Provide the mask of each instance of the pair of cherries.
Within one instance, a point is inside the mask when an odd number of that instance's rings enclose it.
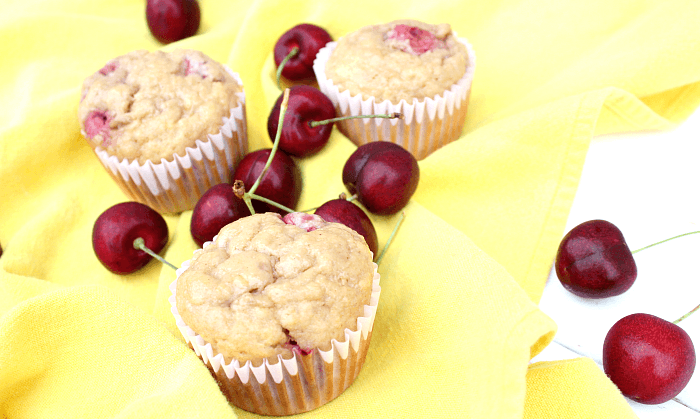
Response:
[[[687,333],[676,324],[699,308],[696,308],[673,323],[649,314],[637,313],[626,316],[614,324],[607,334],[603,346],[603,361],[604,371],[625,396],[643,404],[659,404],[670,400],[683,390],[690,380],[696,366],[696,354],[692,341]],[[562,285],[571,292],[583,298],[605,298],[620,295],[629,289],[637,278],[637,269],[633,255],[626,243],[620,230],[610,222],[602,220],[591,220],[576,226],[565,236],[559,246],[555,261],[555,271]]]

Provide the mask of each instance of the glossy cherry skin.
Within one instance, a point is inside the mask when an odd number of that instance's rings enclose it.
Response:
[[[197,31],[199,27],[201,18],[199,5],[197,0],[147,0],[146,7],[146,15],[148,27],[155,38],[162,43],[166,44],[180,40],[194,35]]]
[[[624,293],[632,286],[637,276],[637,268],[632,254],[620,230],[610,222],[602,220],[592,220],[583,223],[572,229],[561,241],[555,260],[555,269],[557,276],[564,287],[571,292],[581,297],[593,299],[611,297]]]
[[[300,85],[290,88],[288,107],[286,112],[278,148],[293,156],[304,157],[317,153],[327,144],[332,130],[333,123],[312,127],[309,123],[313,121],[321,121],[333,118],[337,115],[330,99],[318,89],[310,86]],[[281,103],[284,95],[280,95],[272,109],[268,119],[267,126],[270,139],[274,141],[278,128]]]
[[[221,228],[243,217],[250,215],[250,211],[243,200],[235,196],[231,185],[227,183],[223,183],[214,186],[207,190],[197,202],[192,215],[190,229],[191,234],[195,242],[201,247],[205,242],[210,241],[217,235]]]
[[[166,246],[168,239],[168,228],[166,222],[160,214],[146,205],[136,202],[125,202],[114,205],[102,213],[97,219],[93,227],[92,238],[94,252],[103,265],[112,272],[119,274],[126,274],[134,272],[145,266],[153,258],[145,252],[134,248],[134,240],[140,237],[144,239],[146,247],[157,254]]]
[[[690,380],[696,364],[696,355],[694,346],[688,334],[680,326],[649,314],[638,313],[624,317],[614,324],[606,336],[603,348],[603,357],[604,371],[617,386],[624,395],[640,403],[647,404],[659,404],[670,400],[680,393]]]
[[[359,200],[370,212],[382,215],[393,214],[405,207],[416,190],[419,182],[420,172],[418,164],[414,156],[397,144],[386,142],[372,142],[360,146],[349,158],[344,167],[342,177],[343,182],[351,194],[357,194]]]
[[[255,193],[291,209],[295,209],[301,193],[302,182],[300,170],[294,161],[285,153],[278,149],[268,170],[262,180]],[[239,180],[244,182],[246,191],[250,190],[264,168],[272,149],[263,149],[247,154],[238,165],[232,177],[232,181]],[[253,199],[253,207],[256,213],[275,212],[283,215],[287,213],[269,204]]]
[[[277,68],[294,47],[299,47],[299,52],[286,62],[281,74],[286,78],[293,81],[314,78],[313,63],[319,50],[333,40],[326,30],[318,26],[311,24],[305,23],[294,26],[281,36],[276,43],[273,50],[276,67]]]
[[[343,224],[352,229],[362,236],[376,259],[378,248],[378,240],[376,231],[370,219],[361,208],[345,199],[339,198],[327,202],[316,209],[315,213],[328,222],[335,222]]]

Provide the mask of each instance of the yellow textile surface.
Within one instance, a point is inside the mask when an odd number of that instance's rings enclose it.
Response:
[[[5,253],[0,258],[0,418],[226,418],[255,416],[228,405],[203,363],[184,345],[166,303],[174,271],[154,261],[137,273],[123,277],[107,272],[92,253],[91,229],[99,213],[125,199],[80,135],[76,114],[82,80],[111,58],[132,50],[182,47],[199,49],[240,73],[246,88],[251,150],[271,146],[265,126],[269,111],[279,92],[274,83],[271,53],[275,40],[295,23],[310,22],[324,26],[335,39],[361,26],[401,18],[451,23],[457,32],[471,41],[477,54],[477,69],[463,137],[420,162],[421,180],[396,239],[380,266],[382,292],[369,355],[358,380],[336,400],[303,417],[393,417],[544,418],[599,417],[599,412],[619,412],[614,418],[635,417],[628,405],[602,373],[588,360],[528,365],[528,360],[550,342],[557,326],[536,307],[563,230],[592,134],[668,128],[683,120],[700,102],[700,5],[694,0],[575,0],[571,1],[537,0],[399,2],[349,1],[201,0],[202,22],[198,36],[164,47],[149,35],[142,0],[4,0],[0,6],[0,42],[4,52],[0,72],[0,243]],[[300,208],[314,207],[344,191],[340,170],[355,146],[335,130],[328,145],[318,155],[298,161],[305,178]],[[176,265],[189,258],[196,247],[189,233],[191,211],[166,217],[171,237],[163,256]],[[398,217],[372,217],[383,245]]]

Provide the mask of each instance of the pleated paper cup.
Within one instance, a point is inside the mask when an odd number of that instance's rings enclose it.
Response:
[[[260,366],[254,366],[249,360],[241,365],[236,359],[227,363],[223,355],[214,351],[211,344],[207,342],[184,322],[177,309],[177,279],[190,266],[190,261],[185,261],[177,271],[177,278],[170,286],[172,294],[169,300],[177,326],[188,344],[206,365],[219,384],[220,388],[232,404],[247,411],[263,415],[282,416],[305,412],[318,408],[339,396],[352,384],[358,375],[366,358],[371,339],[372,331],[381,289],[379,285],[380,280],[376,263],[370,304],[364,306],[364,315],[357,318],[357,326],[355,330],[345,329],[343,340],[332,339],[330,351],[323,351],[317,348],[310,353],[303,355],[296,351],[291,359],[285,359],[279,354],[276,360],[265,359]],[[204,248],[212,243],[206,242]]]
[[[465,74],[454,84],[440,95],[430,98],[413,98],[410,102],[403,99],[397,104],[387,100],[380,102],[373,96],[364,100],[361,94],[352,96],[348,90],[341,91],[326,75],[325,70],[326,64],[337,43],[332,41],[318,52],[313,68],[321,91],[330,98],[340,116],[351,116],[400,112],[405,117],[401,119],[367,118],[343,120],[337,123],[339,130],[358,146],[375,141],[389,141],[402,146],[420,160],[426,157],[436,150],[460,137],[466,118],[468,105],[475,68],[476,58],[473,48],[465,38],[456,38],[467,47],[469,62]]]
[[[170,160],[162,159],[159,163],[149,160],[142,164],[137,160],[120,159],[98,146],[92,149],[113,179],[127,196],[152,208],[161,213],[177,213],[194,208],[200,197],[210,188],[220,183],[229,182],[235,168],[248,150],[245,98],[245,92],[236,93],[239,105],[231,109],[228,117],[223,118],[219,133],[209,135],[205,138],[196,140],[193,147],[186,147],[184,157],[174,153]],[[243,85],[239,75],[226,68],[241,87]]]

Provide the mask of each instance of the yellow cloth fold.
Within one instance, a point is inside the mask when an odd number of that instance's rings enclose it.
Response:
[[[246,88],[251,150],[270,146],[265,126],[269,110],[279,91],[272,80],[271,51],[276,39],[295,23],[310,22],[324,26],[335,39],[361,26],[401,18],[451,23],[460,36],[468,38],[477,52],[477,69],[463,137],[420,162],[421,182],[394,243],[380,266],[383,287],[370,353],[358,380],[338,399],[303,417],[407,417],[540,418],[597,417],[602,412],[616,412],[619,418],[635,416],[605,376],[588,360],[528,365],[528,360],[550,342],[557,326],[536,307],[563,230],[591,135],[623,131],[668,129],[684,119],[700,102],[700,6],[693,0],[620,1],[594,0],[561,2],[545,0],[398,2],[351,1],[201,0],[202,24],[198,35],[163,48],[149,34],[142,0],[5,0],[0,7],[0,42],[5,52],[0,69],[0,242],[5,253],[0,257],[0,418],[72,417],[154,418],[255,416],[228,405],[203,363],[182,343],[167,305],[173,270],[154,262],[135,274],[120,277],[106,271],[92,253],[91,230],[96,216],[113,204],[126,200],[80,135],[76,114],[82,80],[115,56],[132,50],[181,47],[200,49],[240,73]],[[303,171],[304,187],[299,208],[313,207],[344,192],[339,172],[355,146],[335,130],[327,147],[316,156],[298,161]],[[189,234],[190,212],[166,217],[171,237],[163,256],[176,265],[188,259],[196,247]],[[383,245],[398,217],[372,217]],[[579,397],[594,390],[596,399]]]

